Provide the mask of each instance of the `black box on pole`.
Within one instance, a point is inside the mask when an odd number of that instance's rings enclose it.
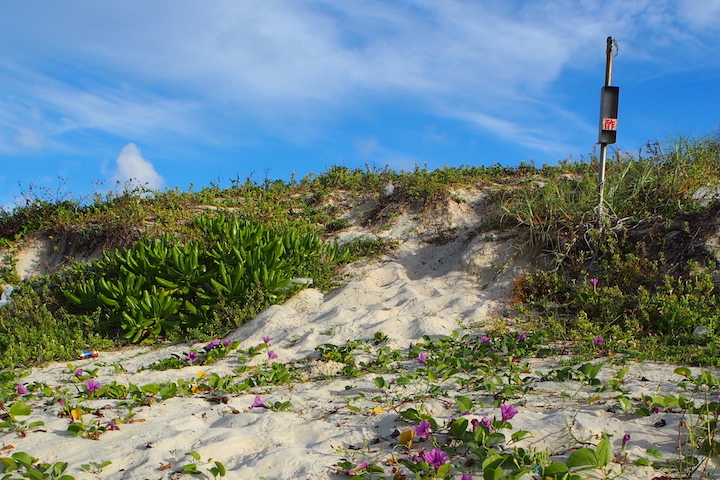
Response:
[[[601,88],[600,121],[598,143],[605,144],[614,144],[616,139],[618,116],[619,94],[619,87],[613,86],[606,86]]]

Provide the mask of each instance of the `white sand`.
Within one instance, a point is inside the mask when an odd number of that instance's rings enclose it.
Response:
[[[226,338],[242,341],[241,349],[260,344],[264,336],[272,337],[269,348],[278,355],[276,362],[301,366],[309,380],[280,386],[255,387],[240,394],[227,395],[227,403],[210,403],[207,393],[159,401],[136,409],[135,423],[120,424],[120,430],[104,432],[97,441],[68,435],[69,418],[59,418],[60,405],[45,405],[45,399],[28,402],[34,407],[30,420],[46,422],[20,439],[13,431],[0,434],[2,454],[24,451],[45,462],[68,461],[68,473],[79,479],[140,479],[181,478],[180,468],[191,461],[184,453],[195,450],[201,455],[204,472],[209,459],[222,462],[230,479],[342,479],[333,466],[344,459],[381,465],[394,454],[407,459],[406,448],[398,445],[393,433],[411,428],[397,413],[408,408],[425,409],[441,424],[460,415],[454,402],[457,384],[447,384],[447,395],[423,396],[429,386],[421,381],[386,396],[372,381],[380,374],[371,373],[358,378],[344,378],[335,374],[339,365],[317,361],[316,346],[326,344],[344,345],[348,340],[371,339],[376,331],[388,335],[390,348],[406,349],[426,335],[436,339],[454,332],[479,336],[506,308],[512,284],[522,265],[513,260],[512,242],[462,236],[441,246],[422,242],[414,233],[386,232],[404,239],[400,248],[377,262],[349,267],[346,286],[327,294],[307,288],[284,305],[272,307]],[[566,458],[573,449],[598,443],[602,431],[612,436],[613,449],[619,461],[621,436],[631,434],[626,463],[614,463],[626,470],[621,479],[649,479],[662,473],[630,464],[636,457],[647,457],[645,450],[654,447],[670,457],[677,448],[679,414],[659,413],[646,417],[607,412],[618,392],[599,392],[575,382],[534,382],[532,392],[512,401],[520,411],[512,421],[513,431],[529,430],[534,436],[521,442]],[[99,368],[97,379],[103,386],[111,382],[141,385],[186,379],[197,384],[197,373],[228,375],[239,365],[235,353],[215,364],[163,371],[137,370],[156,361],[202,347],[205,343],[104,352],[96,359],[72,361],[72,368]],[[624,387],[635,401],[643,394],[679,394],[672,366],[661,364],[630,364]],[[24,383],[42,382],[54,387],[78,390],[65,362],[31,369]],[[114,400],[82,400],[105,417],[83,416],[86,423],[96,419],[102,424],[127,412]],[[477,404],[469,418],[500,415],[485,391],[465,392]],[[265,403],[290,401],[292,406],[285,412],[250,407],[258,394]],[[558,367],[555,359],[534,361],[528,375]],[[81,465],[111,461],[98,475],[83,471]],[[600,372],[603,379],[611,378],[621,367],[608,365]],[[420,365],[412,359],[400,362],[401,371],[412,371]],[[268,360],[265,350],[249,364],[261,366]],[[432,446],[427,441],[415,444],[414,451]],[[381,375],[388,381],[398,378],[400,372]],[[587,478],[601,478],[598,471],[587,471]],[[117,373],[113,363],[122,365],[126,371]],[[454,469],[452,478],[460,478],[461,469]],[[668,426],[652,427],[662,418]]]

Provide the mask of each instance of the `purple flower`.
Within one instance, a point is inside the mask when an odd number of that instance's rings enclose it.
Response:
[[[622,447],[625,447],[629,441],[630,441],[631,437],[629,434],[625,434],[622,439]]]
[[[520,333],[517,338],[517,341],[523,341],[527,339],[529,337],[524,333]]]
[[[267,355],[269,360],[273,360],[278,358],[278,355],[273,351],[268,351]]]
[[[431,427],[430,423],[426,420],[422,420],[418,425],[413,427],[413,431],[414,431],[416,436],[420,438],[429,438],[431,435]]]
[[[472,431],[475,432],[480,424],[480,421],[477,419],[475,418],[471,420]]]
[[[426,361],[428,357],[428,355],[424,353],[420,353],[422,354],[419,354],[417,358],[416,358],[418,362],[422,364],[426,364]]]
[[[652,408],[652,413],[656,413],[655,414],[660,412],[660,408],[656,406]]]
[[[18,383],[17,386],[17,393],[20,395],[24,395],[29,393],[27,389],[24,384],[20,383]]]
[[[362,463],[358,464],[356,468],[360,469],[364,469],[371,465],[367,462],[360,462]]]
[[[500,406],[501,412],[502,420],[505,421],[512,419],[518,412],[517,408],[512,405],[507,404],[503,404]]]
[[[596,336],[593,340],[594,344],[598,346],[604,344],[604,340],[602,337],[598,336]]]
[[[186,354],[186,359],[189,363],[193,363],[195,361],[199,358],[196,352],[192,351],[191,351]]]
[[[492,427],[492,422],[488,417],[484,417],[480,420],[480,424],[489,429]]]
[[[223,340],[222,343],[224,347],[228,347],[233,343],[229,340]]]
[[[251,408],[268,408],[268,406],[264,403],[263,402],[260,396],[256,396],[252,405],[251,404]]]
[[[599,282],[597,278],[590,278],[588,281],[589,284],[594,288],[596,288]]]
[[[112,421],[108,423],[107,428],[108,430],[113,431],[120,430],[120,427],[113,421]]]
[[[88,393],[92,394],[96,392],[96,391],[100,389],[101,385],[100,383],[92,379],[85,382],[84,385]]]
[[[480,340],[482,344],[483,343],[490,343],[491,341],[491,339],[490,338],[486,336],[482,336]]]
[[[220,339],[215,339],[208,343],[208,344],[205,348],[206,351],[209,351],[219,346],[221,342]]]
[[[463,474],[460,480],[473,480],[473,477],[469,474]]]
[[[421,455],[423,460],[431,466],[433,466],[436,470],[447,462],[448,458],[448,454],[442,450],[436,448],[429,452],[423,451]]]
[[[75,375],[79,377],[84,375],[84,370],[80,368],[74,372]]]
[[[264,343],[268,344],[272,339],[272,337],[268,336],[263,336],[262,339]]]

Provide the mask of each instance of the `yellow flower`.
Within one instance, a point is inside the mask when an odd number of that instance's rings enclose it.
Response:
[[[385,410],[380,406],[373,408],[372,412],[374,413],[372,414],[380,414],[385,413]]]
[[[75,408],[76,409],[72,409],[70,413],[73,420],[81,420],[82,414],[83,414],[82,410]]]
[[[400,443],[409,447],[412,445],[415,434],[414,430],[405,430],[400,436]]]
[[[207,374],[203,371],[199,371],[198,370],[197,375],[199,378],[203,378],[207,377]]]
[[[198,394],[203,392],[203,387],[200,385],[196,385],[192,387],[191,390],[193,393]]]

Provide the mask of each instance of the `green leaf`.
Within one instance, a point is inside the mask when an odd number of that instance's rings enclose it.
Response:
[[[375,385],[380,389],[384,388],[386,385],[384,378],[380,377],[376,377],[374,380]]]
[[[457,405],[460,412],[472,411],[474,405],[471,399],[467,397],[463,396],[459,396],[455,398],[455,400]]]
[[[32,465],[39,459],[32,457],[24,452],[17,452],[12,455],[12,458],[24,466],[28,469],[32,468]]]
[[[52,467],[52,472],[54,476],[59,476],[67,469],[68,463],[64,462],[56,462]]]
[[[651,464],[651,463],[648,459],[642,458],[638,458],[637,460],[636,458],[635,464],[641,466],[650,466]]]
[[[501,467],[496,467],[498,468],[488,468],[484,470],[483,475],[484,480],[498,480],[502,479],[503,471]]]
[[[568,472],[568,466],[563,463],[559,462],[554,462],[543,469],[543,476],[548,476]]]
[[[687,378],[690,378],[692,374],[689,368],[685,367],[679,367],[674,370],[674,373],[683,376]]]
[[[648,448],[646,451],[648,455],[650,455],[657,458],[663,458],[663,454],[659,451],[657,450],[652,448]]]
[[[226,470],[224,466],[221,462],[217,461],[215,463],[217,470],[217,474],[221,476],[223,476],[226,474]]]
[[[67,430],[70,435],[77,436],[81,436],[85,431],[85,427],[83,424],[79,423],[73,423],[69,425]]]
[[[532,435],[531,432],[522,430],[520,431],[514,432],[511,436],[512,441],[515,442]]]
[[[506,442],[506,438],[504,434],[496,432],[489,434],[487,441],[485,442],[485,446],[490,447],[500,445],[505,443]]]
[[[182,466],[183,470],[183,471],[191,475],[200,475],[201,473],[198,469],[197,465],[193,463]]]
[[[11,417],[20,416],[27,416],[31,414],[31,408],[23,401],[16,402],[9,408],[8,412]]]
[[[466,418],[461,418],[452,423],[450,433],[456,438],[462,440],[465,435],[467,430],[468,422]]]
[[[577,450],[571,454],[566,463],[569,468],[575,468],[579,469],[592,468],[598,466],[598,460],[596,452],[589,448],[582,448]]]
[[[601,467],[607,465],[611,462],[613,458],[612,449],[609,438],[604,432],[601,437],[603,437],[598,446],[596,451],[597,461],[597,465]]]
[[[2,457],[4,458],[0,458],[0,471],[4,472],[9,470],[10,471],[17,470],[18,468],[18,462],[14,459],[10,457]]]
[[[39,471],[35,469],[30,469],[32,470],[28,470],[24,475],[24,479],[25,478],[32,480],[43,480],[45,477],[42,472]]]
[[[187,452],[184,454],[190,456],[193,458],[197,461],[199,461],[201,457],[199,453],[195,451],[189,451],[191,452]]]

